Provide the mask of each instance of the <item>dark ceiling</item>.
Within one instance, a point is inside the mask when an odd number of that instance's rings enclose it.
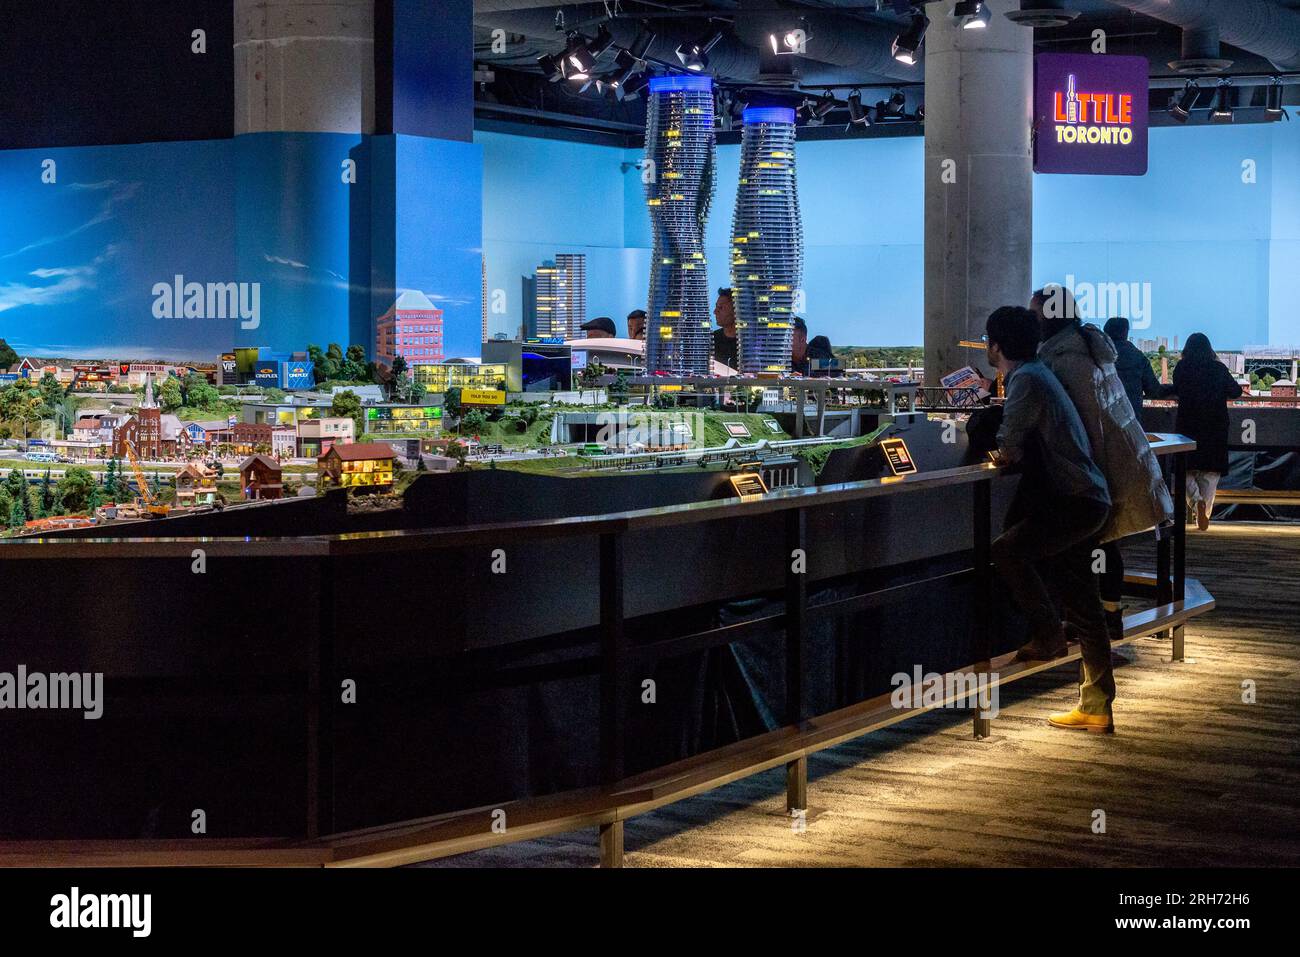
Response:
[[[537,63],[538,56],[558,53],[565,47],[567,30],[593,37],[605,22],[616,45],[600,59],[595,75],[612,72],[618,48],[631,45],[644,24],[657,34],[647,58],[675,66],[677,44],[721,30],[722,37],[709,55],[709,68],[728,102],[740,104],[759,98],[797,103],[830,94],[840,101],[856,86],[868,105],[887,98],[895,88],[906,94],[906,108],[896,124],[877,123],[869,130],[847,128],[847,113],[838,110],[826,117],[823,129],[805,132],[824,135],[916,135],[924,101],[924,62],[909,68],[891,58],[890,42],[908,22],[891,0],[633,0],[562,4],[549,0],[475,0],[476,61],[479,65],[478,112],[481,126],[501,122],[534,124],[540,133],[549,128],[635,142],[643,125],[644,97],[621,99],[615,92],[571,79],[548,83]],[[1184,81],[1168,64],[1183,57],[1185,35],[1179,22],[1217,28],[1226,37],[1248,37],[1255,48],[1277,58],[1280,40],[1283,63],[1208,36],[1211,54],[1230,62],[1226,76],[1277,74],[1300,70],[1300,0],[1023,0],[1024,8],[1070,8],[1080,15],[1064,26],[1034,29],[1036,51],[1089,51],[1095,29],[1106,31],[1109,52],[1145,56],[1151,65],[1153,108],[1163,114],[1172,87]],[[810,33],[805,56],[773,58],[766,53],[766,39],[773,25],[799,24],[801,16]],[[950,13],[954,0],[929,0],[918,4],[932,20]],[[1239,105],[1262,107],[1264,89],[1238,89]],[[798,80],[771,76],[773,62],[786,69],[791,61],[798,63]],[[1300,85],[1288,86],[1287,103],[1300,102]],[[1130,8],[1164,11],[1160,20]]]

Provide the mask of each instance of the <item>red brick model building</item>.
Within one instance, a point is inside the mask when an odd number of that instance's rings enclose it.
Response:
[[[241,487],[244,499],[255,500],[280,499],[283,495],[282,470],[278,462],[266,455],[256,454],[245,459],[239,466]]]
[[[115,457],[123,457],[127,455],[126,446],[128,442],[132,444],[138,458],[157,460],[164,456],[161,412],[153,392],[153,380],[151,376],[146,380],[144,397],[136,413],[113,432],[113,453]]]

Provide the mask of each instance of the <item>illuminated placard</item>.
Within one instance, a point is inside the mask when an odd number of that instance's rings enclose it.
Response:
[[[897,476],[912,474],[918,471],[916,464],[912,458],[904,440],[900,438],[890,438],[882,441],[880,445],[885,455],[886,461],[892,473]]]
[[[742,501],[756,500],[768,491],[767,487],[761,475],[756,472],[733,473],[729,478],[733,490]]]
[[[1145,175],[1148,167],[1148,60],[1144,57],[1085,54],[1041,54],[1035,58],[1034,169],[1036,173],[1098,175]]]
[[[466,405],[478,405],[495,406],[504,405],[506,401],[506,393],[500,390],[484,389],[472,389],[466,388],[461,391],[461,404]]]

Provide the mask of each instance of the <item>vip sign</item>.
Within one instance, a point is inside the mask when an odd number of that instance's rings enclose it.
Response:
[[[1035,58],[1034,169],[1037,173],[1100,175],[1145,175],[1148,167],[1148,63],[1145,57],[1116,56],[1089,54],[1041,54]]]

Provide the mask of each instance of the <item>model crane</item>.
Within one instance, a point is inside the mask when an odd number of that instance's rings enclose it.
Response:
[[[132,442],[126,439],[125,446],[140,496],[146,507],[146,512],[150,518],[165,518],[169,512],[169,506],[160,503],[149,488]]]

